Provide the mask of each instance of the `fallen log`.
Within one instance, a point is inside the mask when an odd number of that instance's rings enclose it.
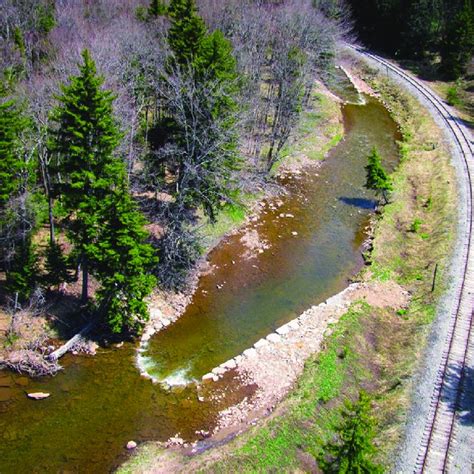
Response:
[[[87,324],[80,332],[75,335],[64,344],[52,353],[48,355],[48,359],[52,361],[56,361],[75,346],[75,345],[84,340],[86,335],[89,334],[96,325],[99,319],[94,319]]]

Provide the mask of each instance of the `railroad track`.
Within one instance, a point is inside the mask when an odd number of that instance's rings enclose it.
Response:
[[[467,214],[461,271],[462,279],[456,290],[456,302],[450,315],[449,327],[431,399],[430,407],[417,457],[414,473],[443,473],[449,471],[450,453],[455,436],[456,414],[459,409],[463,394],[466,365],[474,348],[473,312],[474,308],[474,240],[472,210],[473,206],[474,167],[472,139],[458,118],[454,116],[444,102],[426,86],[397,66],[377,55],[357,46],[347,45],[359,53],[383,66],[394,75],[404,80],[428,101],[436,111],[449,130],[462,158],[465,171],[467,194],[466,210]]]

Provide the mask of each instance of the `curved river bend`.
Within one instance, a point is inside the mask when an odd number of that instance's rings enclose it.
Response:
[[[387,111],[374,99],[367,98],[365,104],[348,104],[343,107],[345,138],[331,151],[322,167],[310,167],[296,179],[288,179],[286,184],[290,192],[281,207],[273,211],[268,207],[251,226],[271,247],[251,259],[244,259],[245,248],[238,233],[226,239],[211,253],[209,260],[216,270],[202,278],[191,304],[178,322],[152,338],[144,357],[150,371],[157,378],[175,385],[171,390],[140,377],[134,363],[136,347],[130,344],[118,349],[102,349],[96,357],[64,357],[65,371],[52,379],[34,380],[0,371],[0,473],[63,472],[108,472],[124,459],[126,441],[165,440],[178,433],[186,439],[194,440],[196,430],[212,429],[218,411],[252,393],[253,387],[241,387],[225,378],[212,389],[226,393],[220,401],[198,401],[199,389],[194,384],[178,385],[190,380],[197,379],[214,367],[241,352],[280,325],[292,319],[313,304],[317,304],[345,287],[348,280],[362,265],[360,248],[365,236],[364,232],[373,208],[373,195],[364,190],[366,156],[375,144],[381,152],[387,165],[393,168],[398,156],[398,130]],[[25,391],[48,391],[51,397],[39,403],[26,399]],[[233,390],[224,390],[230,383]],[[290,213],[293,217],[279,217]]]

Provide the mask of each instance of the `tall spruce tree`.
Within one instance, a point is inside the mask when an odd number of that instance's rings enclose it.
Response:
[[[337,438],[329,442],[323,447],[323,451],[318,459],[319,465],[324,473],[351,474],[362,473],[379,474],[383,473],[383,468],[374,462],[373,458],[376,451],[373,442],[375,421],[371,414],[371,403],[370,398],[365,392],[361,391],[359,395],[359,399],[353,403],[346,401],[342,414],[342,421],[336,429],[337,433]]]
[[[83,63],[78,76],[72,77],[70,85],[63,87],[63,95],[59,98],[60,104],[53,113],[53,119],[58,126],[52,132],[54,138],[50,148],[58,155],[57,170],[62,177],[57,182],[57,187],[66,209],[69,213],[69,235],[81,257],[83,272],[83,298],[87,300],[87,274],[90,270],[97,278],[101,285],[98,291],[99,312],[114,333],[138,330],[149,314],[144,299],[151,291],[156,281],[149,271],[156,262],[153,248],[145,242],[148,235],[144,228],[144,219],[137,209],[126,184],[125,166],[122,160],[114,155],[120,136],[112,111],[113,97],[109,91],[102,90],[103,78],[97,75],[94,63],[86,49],[83,54]]]
[[[121,183],[102,202],[98,221],[100,230],[96,244],[92,248],[91,257],[95,263],[95,272],[101,283],[101,287],[98,293],[98,302],[103,311],[103,315],[111,330],[116,333],[137,331],[148,318],[148,309],[144,298],[149,295],[156,283],[156,278],[150,273],[157,260],[153,247],[145,241],[149,236],[144,227],[145,221],[129,193],[123,172]]]
[[[171,25],[168,34],[168,42],[171,49],[178,64],[182,66],[189,64],[195,59],[207,30],[203,19],[198,15],[196,6],[194,0],[171,0],[168,9],[168,13],[171,20]]]
[[[55,182],[56,189],[69,216],[68,223],[68,233],[79,254],[83,277],[82,286],[82,301],[88,301],[88,286],[89,264],[88,249],[96,240],[99,229],[97,219],[100,203],[109,193],[115,182],[115,178],[123,165],[114,156],[114,151],[118,144],[121,136],[112,112],[112,103],[114,98],[111,92],[102,89],[104,79],[97,74],[95,65],[87,49],[82,54],[83,62],[79,67],[80,74],[70,77],[70,84],[62,87],[62,95],[58,97],[60,104],[53,110],[52,121],[55,126],[52,130],[50,148],[57,158],[53,171],[61,178]]]

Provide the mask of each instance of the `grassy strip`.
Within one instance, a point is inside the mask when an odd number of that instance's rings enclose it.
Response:
[[[389,466],[402,432],[411,389],[411,379],[426,339],[430,323],[433,319],[437,301],[443,290],[441,283],[431,292],[434,264],[439,264],[440,283],[447,267],[455,230],[455,180],[448,153],[439,142],[440,134],[432,120],[414,99],[377,74],[365,69],[362,73],[374,89],[378,91],[400,126],[403,138],[401,145],[402,161],[393,176],[396,190],[391,203],[385,207],[376,227],[370,265],[360,275],[361,280],[396,281],[413,295],[407,310],[378,309],[357,302],[334,327],[331,335],[326,337],[322,351],[308,360],[297,385],[274,415],[224,447],[191,459],[180,459],[150,448],[147,454],[127,465],[123,472],[143,472],[170,456],[174,457],[174,471],[227,472],[262,472],[315,471],[316,458],[324,442],[332,437],[339,418],[339,409],[345,397],[354,397],[361,387],[369,391],[375,397],[375,412],[378,422],[376,442],[379,448],[378,461]]]
[[[340,119],[340,109],[339,104],[328,96],[320,93],[314,90],[311,97],[309,106],[307,110],[303,112],[294,138],[285,146],[281,152],[281,158],[272,171],[275,172],[282,163],[287,164],[293,160],[298,161],[303,156],[315,161],[319,160],[323,160],[328,151],[340,142],[343,136],[343,128]]]

